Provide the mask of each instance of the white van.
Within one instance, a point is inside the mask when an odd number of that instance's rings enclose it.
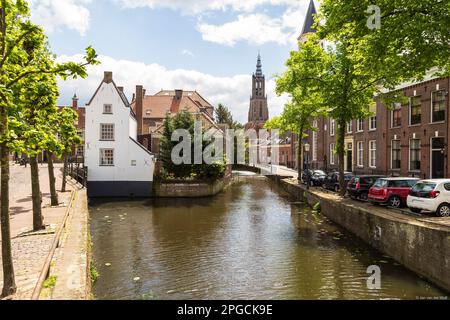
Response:
[[[407,205],[413,212],[418,213],[425,211],[434,213],[440,217],[450,217],[450,179],[441,179],[439,180],[423,180],[418,182],[411,191],[407,199]]]

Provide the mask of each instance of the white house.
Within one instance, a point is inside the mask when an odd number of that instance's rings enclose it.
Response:
[[[150,197],[152,193],[152,185],[154,170],[154,156],[145,148],[137,142],[137,124],[136,117],[121,87],[117,87],[113,80],[112,72],[105,72],[104,78],[86,107],[85,157],[85,165],[88,169],[88,197]]]

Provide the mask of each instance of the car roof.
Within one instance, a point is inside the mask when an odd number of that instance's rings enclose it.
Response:
[[[450,183],[450,179],[429,179],[427,180],[422,180],[419,182],[426,183],[434,183],[438,184],[443,183]]]
[[[396,177],[391,177],[389,178],[381,178],[382,180],[391,181],[402,181],[413,180],[420,181],[420,179],[418,178],[406,177],[402,177],[394,178]]]

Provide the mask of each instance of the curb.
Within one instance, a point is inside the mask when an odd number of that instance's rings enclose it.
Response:
[[[40,294],[42,290],[43,285],[49,274],[52,261],[57,248],[59,247],[59,245],[63,231],[66,226],[69,216],[77,195],[77,190],[72,190],[70,201],[62,223],[59,228],[55,236],[52,244],[51,249],[46,259],[42,270],[40,274],[39,278],[32,295],[31,300],[39,300]]]

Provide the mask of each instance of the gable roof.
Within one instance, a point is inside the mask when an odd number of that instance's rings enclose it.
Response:
[[[98,93],[103,83],[108,84],[112,83],[115,89],[125,106],[125,107],[130,108],[130,114],[136,119],[136,115],[123,91],[124,90],[119,90],[119,89],[113,80],[112,76],[113,76],[112,72],[110,72],[106,71],[105,73],[104,71],[104,77],[93,95],[89,101],[86,105],[86,106],[90,106],[93,100]]]

